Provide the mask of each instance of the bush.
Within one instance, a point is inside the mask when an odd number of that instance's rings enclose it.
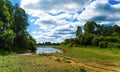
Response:
[[[105,41],[112,42],[118,42],[119,40],[117,38],[113,37],[107,37],[106,36]]]
[[[94,35],[90,34],[86,34],[82,37],[81,37],[80,41],[81,45],[85,45],[86,46],[91,45],[91,42],[94,37]]]
[[[15,54],[15,52],[7,51],[1,50],[0,52],[0,56],[4,56],[12,54]]]
[[[99,43],[99,47],[102,48],[107,48],[108,46],[108,41],[102,41],[100,42]]]
[[[31,52],[35,52],[37,45],[36,46],[36,41],[33,39],[29,39],[28,42],[28,46],[29,44],[28,48]]]
[[[105,39],[102,37],[94,37],[91,42],[92,42],[92,45],[95,46],[99,46],[99,42],[103,41]]]
[[[110,48],[120,48],[120,43],[109,43],[108,46]]]

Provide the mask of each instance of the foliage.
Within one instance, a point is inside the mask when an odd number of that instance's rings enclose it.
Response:
[[[37,45],[35,39],[33,39],[30,35],[30,39],[28,39],[28,49],[32,52],[34,52],[36,49]]]
[[[20,50],[21,49],[28,51],[28,50],[32,51],[35,50],[36,46],[36,41],[31,37],[30,36],[28,32],[27,33],[28,20],[27,22],[28,18],[28,17],[24,10],[21,7],[20,8],[18,4],[14,5],[12,5],[12,3],[10,1],[6,0],[0,0],[0,51],[4,50],[5,51],[16,51],[16,52]]]
[[[108,48],[119,48],[120,50],[120,43],[117,43],[111,42],[109,43],[108,44]]]
[[[120,40],[120,26],[115,25],[113,26],[107,26],[96,24],[96,23],[92,21],[90,22],[86,22],[84,26],[84,33],[82,33],[82,31],[80,27],[78,25],[76,33],[76,38],[66,39],[65,42],[61,43],[64,45],[71,46],[69,47],[80,46],[95,46],[103,48],[105,48],[109,47],[109,49],[111,45],[108,44],[112,43],[112,46],[115,47],[119,48]]]
[[[96,27],[96,23],[92,21],[90,22],[86,22],[85,26],[84,24],[84,29],[85,33],[89,33],[94,34],[97,28]]]
[[[97,36],[93,38],[92,41],[91,41],[93,46],[98,46],[100,41],[104,40],[104,37],[102,36],[97,37]]]
[[[102,48],[107,48],[108,46],[108,42],[106,41],[103,41],[99,42],[99,47]]]
[[[82,30],[80,26],[78,26],[76,32],[76,36],[80,35],[81,33],[82,35]]]
[[[7,50],[12,50],[12,48],[14,40],[15,35],[14,35],[13,31],[8,29],[5,33],[4,31],[4,34],[3,34],[1,42],[2,42],[1,45],[2,43],[2,47],[5,47],[2,49]]]
[[[11,54],[15,54],[15,52],[10,51],[6,51],[2,50],[0,52],[0,56],[5,56]]]

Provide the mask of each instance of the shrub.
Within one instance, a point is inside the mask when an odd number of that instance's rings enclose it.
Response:
[[[108,43],[108,47],[111,48],[120,48],[120,43]]]
[[[102,41],[100,42],[99,43],[99,47],[102,48],[107,48],[108,46],[108,41]]]
[[[15,54],[15,52],[7,51],[1,50],[0,52],[0,56],[4,56],[12,54]]]
[[[81,45],[85,45],[86,46],[91,45],[91,42],[94,37],[94,35],[90,34],[86,34],[82,37],[81,37],[80,41]]]
[[[107,37],[106,36],[105,41],[112,42],[118,42],[119,40],[117,38],[113,37]]]
[[[102,37],[94,37],[91,42],[92,42],[92,45],[95,46],[99,46],[99,42],[103,41],[105,39]]]

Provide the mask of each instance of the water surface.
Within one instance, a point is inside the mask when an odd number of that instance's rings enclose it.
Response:
[[[62,51],[58,49],[51,47],[39,47],[38,49],[37,47],[36,54],[49,53],[62,53]]]

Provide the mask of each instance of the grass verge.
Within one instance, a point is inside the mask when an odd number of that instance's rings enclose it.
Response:
[[[96,67],[107,68],[105,69],[116,68],[118,71],[120,68],[120,49],[114,48],[112,48],[108,49],[110,48],[102,49],[104,48],[90,47],[83,47],[85,46],[81,47],[71,47],[63,46],[59,46],[56,48],[62,49],[64,52],[63,56],[64,54],[64,56],[68,56],[72,58],[81,62],[82,63],[87,64],[85,65],[90,65],[94,67],[94,66]]]

